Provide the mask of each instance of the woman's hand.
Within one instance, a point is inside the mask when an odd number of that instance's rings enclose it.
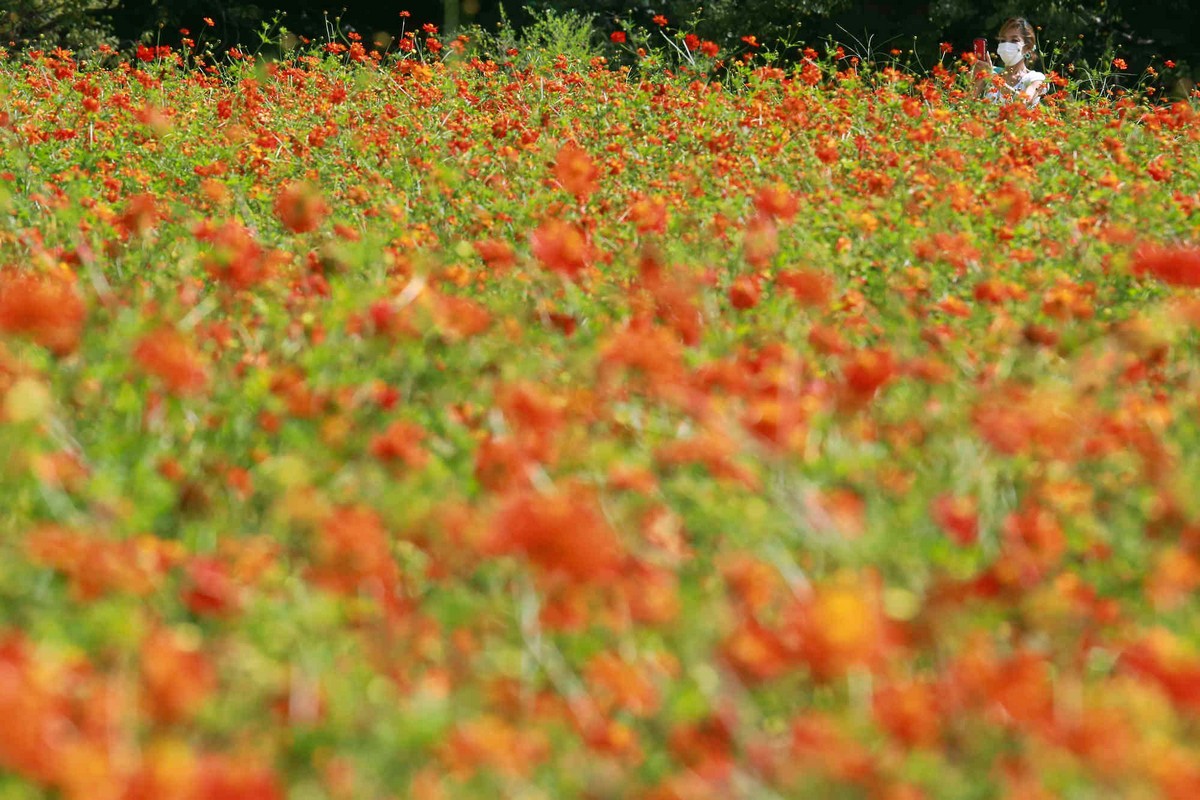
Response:
[[[973,69],[973,76],[975,83],[974,97],[978,98],[982,96],[987,86],[990,79],[994,73],[990,52],[985,51],[984,56],[976,59]]]

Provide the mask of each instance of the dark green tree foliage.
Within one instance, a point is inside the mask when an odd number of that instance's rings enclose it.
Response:
[[[1195,0],[1003,0],[982,4],[972,0],[588,0],[509,0],[502,13],[517,29],[531,22],[540,11],[576,11],[592,15],[603,32],[622,24],[649,25],[656,15],[664,15],[674,28],[684,28],[730,48],[740,48],[741,36],[752,35],[772,50],[782,50],[785,58],[796,58],[799,44],[819,47],[834,39],[859,52],[913,49],[922,57],[936,53],[938,43],[949,42],[956,51],[967,50],[974,36],[994,37],[1001,22],[1011,16],[1027,16],[1040,30],[1043,64],[1052,66],[1081,61],[1095,63],[1121,56],[1133,70],[1172,58],[1184,69],[1200,67],[1200,3]],[[98,31],[113,31],[122,41],[177,41],[180,27],[197,32],[206,16],[216,23],[211,35],[225,44],[255,45],[264,23],[274,20],[296,34],[316,39],[324,38],[331,25],[360,33],[368,42],[379,32],[399,33],[401,9],[412,13],[404,22],[410,28],[431,21],[446,30],[461,25],[478,25],[491,29],[502,20],[501,0],[402,0],[396,4],[358,0],[257,0],[251,3],[228,0],[10,0],[0,15],[0,44],[49,38],[77,46],[95,41]]]
[[[104,40],[108,31],[105,15],[117,0],[7,0],[0,7],[0,46],[17,45],[55,45],[62,44],[77,48],[94,46]]]
[[[160,33],[167,39],[173,38],[181,26],[196,32],[203,24],[204,17],[214,21],[213,35],[225,43],[254,44],[264,23],[276,21],[294,33],[314,39],[323,39],[330,29],[359,32],[368,41],[375,32],[399,33],[402,22],[399,11],[409,11],[408,26],[429,22],[442,26],[446,17],[447,5],[439,0],[402,0],[398,2],[377,3],[331,0],[257,0],[253,2],[231,2],[225,0],[118,0],[119,5],[112,15],[113,24],[122,39],[137,40]],[[461,23],[472,23],[479,16],[480,0],[457,0],[458,18]]]
[[[572,0],[530,0],[531,9],[560,11],[575,9],[595,13],[601,22],[623,19],[646,25],[655,14],[665,15],[675,25],[689,25],[704,37],[729,45],[748,34],[773,47],[799,41],[815,47],[831,38],[863,50],[883,51],[895,47],[933,53],[941,42],[950,42],[958,52],[969,49],[972,39],[981,35],[993,40],[1002,21],[1012,16],[1025,16],[1040,29],[1041,47],[1048,60],[1057,49],[1063,64],[1070,60],[1097,61],[1119,56],[1138,69],[1157,57],[1200,66],[1200,1],[1180,0],[1009,0],[981,4],[973,0],[657,0],[601,0],[587,4]]]

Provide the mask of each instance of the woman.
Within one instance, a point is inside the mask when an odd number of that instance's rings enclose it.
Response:
[[[1028,65],[1036,59],[1036,35],[1030,23],[1025,18],[1011,18],[1001,26],[998,39],[997,53],[1005,64],[1004,69],[993,69],[991,59],[991,53],[987,53],[975,66],[975,96],[994,102],[1007,102],[1018,99],[1024,100],[1030,106],[1036,106],[1047,89],[1046,77],[1043,73],[1030,69]],[[992,79],[997,74],[1004,80],[1000,85]]]

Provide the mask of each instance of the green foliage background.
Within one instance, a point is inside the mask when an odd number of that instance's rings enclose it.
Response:
[[[593,16],[601,31],[621,21],[645,25],[656,14],[726,46],[751,33],[769,47],[798,43],[815,44],[830,38],[864,47],[931,49],[946,40],[965,50],[973,37],[993,36],[1000,23],[1009,16],[1025,16],[1042,29],[1043,49],[1049,54],[1056,48],[1068,57],[1094,63],[1120,55],[1136,70],[1158,59],[1174,59],[1187,69],[1200,64],[1194,32],[1200,29],[1200,5],[1190,0],[1050,0],[1038,4],[1008,0],[983,4],[966,0],[611,0],[533,0],[504,3],[500,0],[417,0],[396,5],[358,2],[328,3],[315,0],[263,0],[254,4],[221,0],[9,0],[0,10],[0,43],[53,41],[84,48],[110,36],[124,41],[177,39],[179,27],[199,28],[205,16],[215,21],[214,35],[227,45],[252,41],[264,22],[280,18],[293,31],[314,38],[323,37],[331,24],[372,34],[378,31],[399,32],[399,9],[411,11],[411,23],[430,21],[448,27],[475,24],[490,28],[506,18],[519,28],[530,23],[541,12],[577,11]]]

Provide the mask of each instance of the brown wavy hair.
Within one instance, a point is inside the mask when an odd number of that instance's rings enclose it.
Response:
[[[1032,25],[1024,17],[1013,17],[1005,21],[999,28],[999,35],[1002,36],[1004,32],[1014,27],[1020,35],[1029,45],[1030,49],[1026,54],[1026,61],[1032,63],[1038,59],[1037,44],[1037,39],[1035,31]]]

